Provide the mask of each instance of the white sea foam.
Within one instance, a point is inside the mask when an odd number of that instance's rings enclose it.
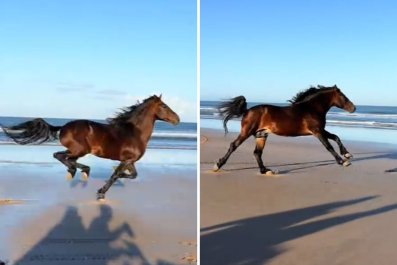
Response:
[[[327,124],[332,125],[346,126],[353,127],[360,127],[371,128],[390,129],[397,129],[397,123],[378,122],[372,121],[354,121],[334,120],[327,120]]]
[[[192,133],[178,132],[154,132],[152,135],[152,137],[165,138],[188,138],[195,139],[197,138],[196,133]]]

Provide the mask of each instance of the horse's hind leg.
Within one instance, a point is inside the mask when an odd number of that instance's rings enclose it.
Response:
[[[71,157],[67,159],[75,166],[75,167],[80,169],[82,174],[82,179],[87,181],[90,173],[90,167],[86,165],[77,162],[77,160],[78,158]]]
[[[230,156],[237,148],[240,145],[248,138],[249,134],[243,134],[239,133],[241,134],[231,143],[229,148],[226,154],[221,158],[219,160],[214,166],[213,170],[216,171],[218,171],[227,161]]]
[[[68,151],[62,151],[54,153],[53,156],[55,158],[58,160],[68,168],[67,170],[68,172],[67,178],[69,179],[73,178],[76,172],[76,166],[75,161],[72,161],[68,159],[68,155],[70,155],[70,151],[66,150]]]
[[[90,167],[86,165],[78,163],[76,163],[76,166],[81,169],[82,176],[83,180],[87,180],[89,176],[90,172]]]
[[[256,144],[254,152],[254,155],[259,167],[260,171],[261,174],[265,174],[269,172],[273,173],[272,172],[270,169],[265,167],[263,163],[262,156],[263,150],[266,144],[267,139],[268,135],[267,133],[260,132],[255,136],[256,138]]]
[[[90,170],[91,169],[87,166],[76,162],[79,157],[72,156],[70,151],[68,150],[66,151],[62,151],[54,153],[53,156],[67,167],[68,174],[67,177],[69,179],[73,178],[75,175],[77,167],[78,168],[80,168],[83,174],[83,178],[87,179],[89,175]]]
[[[337,163],[344,166],[349,166],[350,164],[350,162],[348,160],[344,161],[335,151],[331,144],[329,142],[326,136],[326,134],[327,133],[324,132],[320,133],[314,134],[320,141],[325,147],[334,157]]]
[[[98,200],[102,200],[105,198],[105,194],[113,184],[120,176],[120,174],[126,169],[126,165],[128,168],[128,164],[124,162],[121,162],[111,176],[104,186],[100,188],[97,192],[97,198]]]
[[[329,132],[325,130],[326,136],[327,138],[332,140],[336,142],[338,145],[340,150],[340,154],[344,156],[347,159],[349,159],[353,157],[347,150],[343,144],[338,136]]]

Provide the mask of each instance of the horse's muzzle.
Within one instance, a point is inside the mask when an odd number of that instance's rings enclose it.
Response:
[[[350,102],[350,103],[346,105],[344,109],[350,113],[354,113],[356,110],[356,108],[354,104]]]
[[[180,123],[180,119],[178,115],[176,115],[176,116],[169,120],[169,122],[173,124],[174,125],[178,125]]]

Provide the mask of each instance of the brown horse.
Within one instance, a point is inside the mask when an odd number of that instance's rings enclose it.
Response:
[[[83,178],[88,178],[90,167],[79,163],[76,161],[87,154],[92,154],[98,157],[121,161],[120,163],[110,178],[104,186],[98,190],[97,199],[104,199],[105,194],[112,184],[119,178],[136,178],[137,174],[134,163],[140,159],[143,155],[153,131],[155,120],[162,120],[171,123],[175,125],[179,123],[179,116],[172,110],[161,100],[161,96],[151,96],[142,102],[125,109],[115,117],[107,120],[109,124],[103,124],[88,120],[77,120],[69,122],[62,126],[53,126],[40,118],[25,122],[8,128],[3,126],[4,132],[18,144],[29,144],[33,143],[38,144],[59,138],[61,143],[67,150],[54,153],[54,158],[56,158],[68,168],[68,178],[73,178],[77,168],[81,169]]]
[[[230,101],[224,103],[219,106],[219,111],[224,118],[223,123],[226,134],[227,132],[227,121],[234,117],[242,117],[240,135],[230,145],[230,147],[226,154],[214,166],[214,171],[218,171],[227,161],[230,156],[236,149],[240,145],[251,135],[256,137],[256,146],[254,151],[254,155],[257,161],[261,173],[274,173],[263,165],[262,154],[269,133],[273,133],[281,136],[300,136],[313,135],[318,138],[328,151],[334,156],[337,163],[344,166],[350,165],[349,159],[353,156],[346,149],[337,135],[331,133],[325,130],[326,120],[326,114],[330,108],[334,106],[345,110],[351,113],[357,110],[355,106],[343,93],[336,85],[332,87],[319,86],[310,88],[305,91],[299,93],[290,101],[291,105],[283,107],[268,105],[258,105],[251,108],[247,109],[246,99],[242,96],[234,98]],[[343,159],[337,154],[328,139],[334,140],[338,145]]]

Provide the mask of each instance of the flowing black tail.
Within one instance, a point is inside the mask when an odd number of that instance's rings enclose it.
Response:
[[[218,109],[221,115],[224,116],[223,122],[223,126],[226,134],[228,133],[227,122],[231,119],[235,117],[239,117],[243,115],[247,110],[247,105],[246,100],[244,96],[239,96],[234,98],[233,98],[229,101],[222,103],[218,106]]]
[[[59,126],[53,126],[49,124],[41,118],[36,118],[38,119],[31,120],[11,127],[7,127],[0,125],[6,135],[12,139],[17,143],[22,145],[29,144],[40,144],[44,142],[53,140],[58,139],[57,132],[63,127]]]

